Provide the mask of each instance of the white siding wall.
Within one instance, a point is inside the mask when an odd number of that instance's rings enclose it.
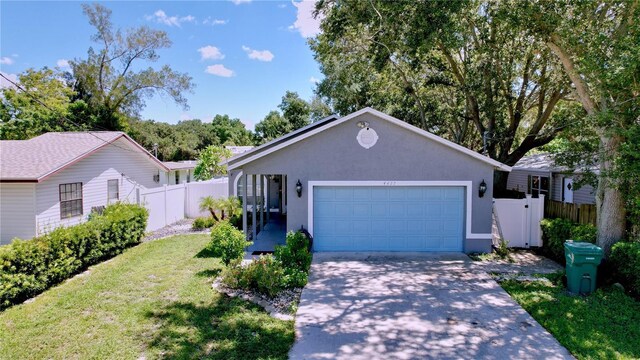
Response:
[[[136,194],[135,187],[150,188],[161,186],[167,183],[167,174],[160,170],[160,183],[153,182],[153,175],[158,173],[158,169],[144,154],[125,150],[120,148],[131,148],[127,140],[121,139],[116,142],[117,147],[109,145],[89,156],[51,176],[36,185],[36,225],[39,233],[49,231],[58,226],[62,225],[67,226],[76,224],[85,221],[92,207],[107,205],[107,181],[111,179],[119,179],[119,200],[124,201],[136,202]],[[60,219],[59,184],[72,183],[83,182],[83,216],[64,219]]]
[[[36,232],[35,210],[36,206],[35,195],[35,183],[26,184],[0,183],[0,245],[7,244],[11,242],[13,238],[29,239],[35,236]]]
[[[595,189],[590,185],[584,185],[579,189],[574,191],[573,196],[573,203],[578,204],[595,204]],[[575,182],[579,179],[579,175],[571,175],[556,173],[553,178],[554,195],[552,199],[558,201],[562,201],[562,194],[563,178],[566,177],[573,178]]]

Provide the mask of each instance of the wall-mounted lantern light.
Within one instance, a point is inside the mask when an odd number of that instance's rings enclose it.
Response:
[[[296,192],[299,198],[302,194],[302,184],[300,180],[298,178],[298,180],[295,187]]]
[[[479,197],[482,198],[486,192],[487,190],[487,185],[484,179],[483,179],[479,186],[478,190],[479,192]]]

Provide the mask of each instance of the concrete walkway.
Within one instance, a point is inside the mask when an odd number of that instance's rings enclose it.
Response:
[[[423,359],[428,358],[481,359],[564,359],[573,357],[557,341],[528,314],[485,272],[474,267],[469,258],[463,254],[355,254],[315,253],[311,269],[309,283],[303,291],[296,319],[297,340],[290,353],[290,359]]]

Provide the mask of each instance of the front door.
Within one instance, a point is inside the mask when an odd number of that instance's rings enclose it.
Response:
[[[563,201],[566,203],[573,203],[573,179],[571,178],[563,178]]]

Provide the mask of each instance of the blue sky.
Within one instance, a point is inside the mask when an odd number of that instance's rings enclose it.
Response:
[[[174,123],[182,119],[195,118],[210,120],[214,114],[228,114],[241,119],[250,129],[270,111],[275,110],[286,90],[296,91],[307,100],[313,95],[314,80],[322,77],[307,43],[308,38],[318,33],[318,23],[309,16],[314,7],[312,2],[234,0],[210,2],[103,2],[113,11],[112,18],[115,27],[128,28],[144,25],[166,31],[173,42],[172,48],[160,51],[160,60],[152,66],[157,67],[168,63],[174,70],[189,73],[196,85],[194,93],[187,96],[190,108],[187,112],[170,99],[157,96],[147,101],[147,107],[142,113],[143,118]],[[90,38],[94,31],[83,14],[80,2],[35,2],[2,0],[0,4],[0,71],[11,77],[29,68],[65,66],[65,60],[85,58],[88,48],[94,44]]]

